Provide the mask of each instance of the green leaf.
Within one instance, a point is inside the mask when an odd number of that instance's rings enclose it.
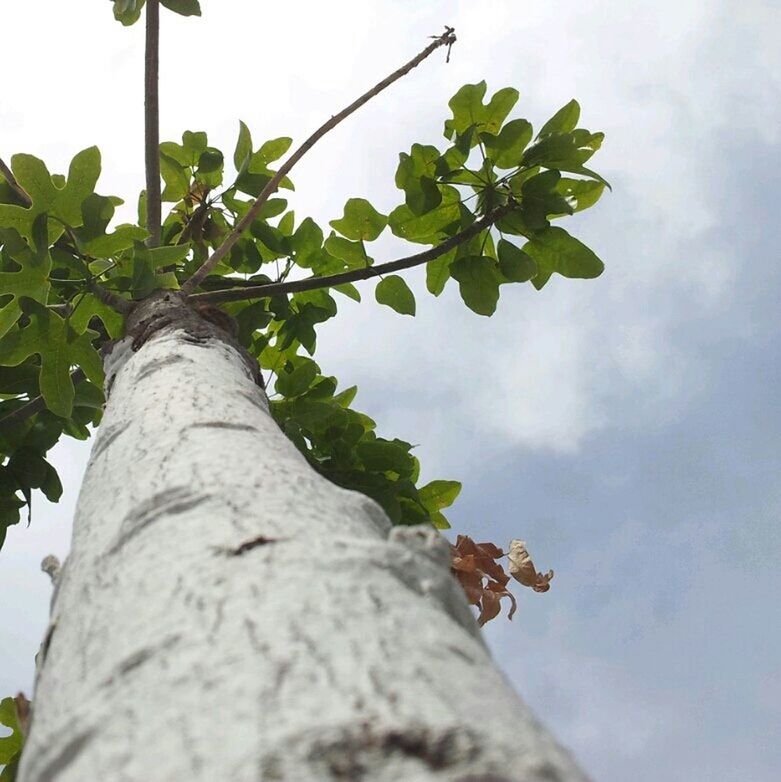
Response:
[[[67,183],[57,196],[55,206],[51,213],[59,217],[73,228],[83,225],[82,212],[82,205],[86,198],[93,193],[101,171],[101,156],[98,148],[93,146],[78,153],[73,159],[69,168]]]
[[[353,240],[374,241],[382,232],[388,223],[388,218],[376,210],[366,199],[352,198],[345,203],[343,219],[329,221],[332,227],[348,239]]]
[[[403,278],[397,275],[389,275],[380,281],[376,287],[375,291],[375,295],[377,302],[388,306],[400,314],[415,315],[416,308],[414,295]]]
[[[538,138],[543,138],[554,133],[568,133],[575,129],[580,116],[580,107],[577,101],[573,99],[554,114],[543,126],[538,134]]]
[[[244,122],[240,121],[240,127],[239,134],[233,158],[236,171],[240,172],[247,166],[252,153],[252,140],[250,130]]]
[[[450,277],[450,266],[456,256],[456,249],[454,249],[431,261],[426,264],[426,283],[428,291],[438,297],[444,288],[447,281]]]
[[[306,391],[312,384],[318,373],[318,369],[317,364],[313,361],[304,357],[297,357],[297,365],[290,372],[282,371],[278,374],[275,385],[276,392],[287,398],[292,398],[298,396]]]
[[[540,275],[546,275],[545,280],[554,272],[568,278],[596,278],[604,271],[604,264],[589,248],[560,227],[550,227],[534,236],[522,249],[536,261]]]
[[[183,16],[201,16],[201,8],[198,0],[159,0],[163,6],[176,13]]]
[[[462,86],[449,102],[454,117],[446,122],[445,136],[448,138],[465,133],[472,126],[476,126],[478,130],[496,134],[518,99],[518,91],[513,88],[504,88],[495,93],[487,105],[482,102],[486,92],[486,82],[482,81],[477,84],[469,84]],[[469,142],[470,146],[477,144],[477,137]]]
[[[458,481],[434,480],[419,489],[419,499],[426,509],[433,513],[449,506],[453,503],[458,496],[463,485]]]
[[[478,314],[489,316],[494,314],[499,297],[499,284],[501,280],[493,260],[484,256],[470,256],[454,261],[450,267],[450,275],[458,281],[462,298],[468,307]]]
[[[357,302],[361,302],[361,295],[356,286],[351,283],[345,283],[333,286],[333,290]]]
[[[87,329],[93,316],[99,318],[103,323],[110,337],[114,339],[121,337],[123,329],[124,319],[122,315],[103,303],[92,294],[86,293],[78,299],[76,308],[71,314],[68,322],[71,328],[78,334],[83,334]]]
[[[405,191],[405,202],[413,214],[422,215],[439,205],[442,199],[442,195],[435,182],[441,157],[438,148],[428,145],[413,144],[410,154],[401,153],[395,179],[397,187]]]
[[[524,251],[504,239],[500,239],[497,246],[499,266],[502,275],[508,282],[525,282],[534,278],[538,270],[535,261]]]
[[[452,133],[461,134],[471,126],[475,125],[481,121],[484,109],[483,102],[487,87],[486,82],[482,81],[476,84],[467,84],[461,87],[451,99],[448,104],[453,114],[453,118],[446,123],[446,128],[451,131],[451,135],[446,134],[447,138],[452,138]]]
[[[325,241],[324,248],[332,256],[344,262],[347,267],[351,269],[356,268],[364,268],[372,264],[372,259],[366,254],[364,246],[362,242],[358,241],[353,242],[347,239],[337,236],[333,232]]]
[[[0,724],[11,729],[11,735],[0,737],[0,765],[5,764],[9,764],[21,751],[23,744],[23,735],[19,724],[17,711],[15,702],[13,698],[7,697],[0,701]]]
[[[54,179],[43,162],[31,155],[23,154],[14,155],[11,160],[13,172],[21,186],[26,190],[33,204],[28,208],[10,204],[0,204],[0,227],[13,228],[30,240],[34,240],[32,229],[36,218],[43,213],[59,218],[72,227],[82,226],[82,202],[92,193],[100,172],[100,153],[96,147],[92,147],[77,154],[71,163],[67,182],[61,187],[55,185]]]
[[[320,251],[323,245],[323,231],[311,218],[307,217],[299,226],[291,238],[291,244],[296,256],[295,259],[297,265],[307,268],[312,266],[312,260]]]
[[[504,169],[513,168],[521,164],[524,150],[531,140],[533,132],[531,124],[523,119],[515,119],[506,124],[496,136],[485,133],[482,137],[488,155],[496,167]]]
[[[407,205],[402,205],[393,210],[389,216],[388,221],[392,231],[396,235],[410,241],[419,241],[434,244],[437,236],[444,228],[459,220],[461,199],[460,194],[455,187],[442,186],[442,201],[440,205],[425,214],[419,216],[414,214]]]
[[[557,185],[557,190],[570,204],[573,208],[575,212],[581,211],[594,205],[599,199],[603,193],[606,185],[600,181],[587,180],[567,178],[562,178]]]
[[[114,18],[125,26],[129,26],[135,23],[139,19],[146,0],[114,0],[113,7]]]
[[[559,214],[571,214],[573,210],[567,201],[558,192],[557,186],[560,179],[560,173],[556,170],[547,170],[530,178],[522,183],[520,191],[521,209],[521,215],[526,226],[533,230],[545,229],[549,224],[548,217]]]
[[[91,340],[98,336],[95,332],[87,331],[79,335],[61,318],[40,305],[30,302],[30,324],[24,328],[9,333],[0,340],[0,365],[16,366],[31,355],[39,354],[41,362],[39,386],[47,408],[63,418],[69,418],[72,410],[74,390],[70,375],[71,366],[78,365],[83,369],[88,378],[97,384],[102,383],[103,371],[100,356],[92,346]]]
[[[195,132],[187,130],[182,133],[182,149],[189,155],[184,163],[191,165],[195,163],[201,155],[207,150],[208,142],[208,136],[206,132],[202,131]]]
[[[14,232],[5,238],[5,248],[12,259],[21,267],[19,271],[9,272],[0,272],[0,293],[3,297],[10,295],[10,301],[0,306],[0,337],[6,334],[18,320],[22,313],[19,299],[25,296],[46,305],[50,289],[49,275],[51,270],[51,260],[47,251],[42,257],[39,252],[35,252]],[[46,232],[47,218],[45,214],[41,214],[35,221],[37,226]],[[38,227],[32,232],[38,235]],[[48,246],[48,235],[44,243]]]
[[[177,202],[183,199],[189,191],[190,185],[190,178],[183,165],[173,157],[160,150],[160,161],[161,175],[165,183],[165,187],[161,196],[163,201],[172,202]]]
[[[493,134],[497,133],[501,127],[509,113],[517,102],[519,95],[518,91],[514,88],[507,87],[499,90],[493,95],[489,103],[485,108],[482,118],[478,126],[481,129]]]
[[[222,152],[213,148],[208,148],[201,153],[198,160],[198,173],[206,174],[216,172],[222,169],[224,162],[224,158]]]
[[[438,511],[431,513],[431,522],[435,528],[444,530],[445,529],[449,529],[452,527],[444,515],[441,512]]]
[[[401,475],[408,475],[414,468],[412,457],[408,452],[410,445],[398,440],[390,441],[379,439],[361,443],[357,447],[357,453],[367,469],[374,471],[391,471]]]
[[[116,227],[113,233],[100,236],[86,242],[83,246],[83,252],[94,258],[109,258],[114,256],[118,253],[131,247],[137,242],[145,240],[149,234],[146,230],[137,226],[128,224],[123,224]]]
[[[273,140],[266,141],[255,154],[256,160],[266,164],[274,161],[282,157],[287,151],[292,143],[292,139],[288,137],[281,137]]]

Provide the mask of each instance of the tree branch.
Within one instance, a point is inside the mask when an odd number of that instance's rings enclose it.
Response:
[[[265,298],[277,295],[319,289],[379,276],[420,265],[435,259],[467,241],[492,225],[517,206],[513,203],[498,207],[487,215],[464,230],[435,247],[420,253],[376,266],[370,266],[324,277],[310,277],[305,279],[275,283],[257,284],[256,286],[195,294],[191,295],[190,300],[209,303],[220,303]]]
[[[16,410],[0,418],[0,426],[10,425],[20,423],[45,409],[46,405],[42,396],[37,396]],[[74,385],[84,380],[86,376],[82,369],[79,368],[72,373],[70,378]]]
[[[102,303],[119,313],[125,315],[129,314],[135,306],[131,301],[127,300],[107,289],[94,280],[88,280],[88,287],[91,293]]]
[[[452,46],[456,39],[453,29],[448,27],[445,33],[438,37],[418,55],[379,83],[340,112],[332,117],[312,134],[280,167],[276,173],[263,189],[247,213],[236,225],[223,242],[190,278],[182,286],[182,292],[189,296],[213,270],[222,258],[229,253],[235,243],[254,220],[267,200],[277,189],[280,183],[298,161],[316,142],[350,115],[390,85],[408,73],[442,45]]]
[[[0,161],[0,172],[6,180],[9,185],[28,208],[32,206],[32,200],[27,192],[21,187],[10,169],[1,158]]]
[[[146,15],[145,93],[145,138],[146,204],[147,229],[150,235],[146,242],[148,247],[158,247],[161,239],[161,198],[159,141],[159,0],[148,0]]]

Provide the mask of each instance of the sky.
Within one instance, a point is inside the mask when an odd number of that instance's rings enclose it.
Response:
[[[581,125],[607,134],[592,164],[613,184],[613,193],[565,226],[601,255],[607,270],[597,281],[552,280],[541,293],[528,286],[504,287],[496,316],[486,320],[466,309],[452,280],[439,300],[427,295],[419,270],[406,275],[418,296],[418,317],[407,318],[375,305],[368,285],[362,305],[341,304],[341,316],[321,329],[316,357],[324,371],[360,388],[356,405],[377,420],[380,433],[417,443],[425,478],[457,478],[465,487],[450,515],[454,530],[499,543],[523,537],[540,569],[557,571],[550,593],[522,593],[514,620],[496,619],[485,631],[496,660],[528,703],[598,782],[777,782],[781,768],[781,624],[778,611],[781,489],[781,414],[775,389],[781,384],[781,271],[772,198],[781,180],[781,5],[759,0],[589,0],[376,0],[267,4],[203,0],[204,19],[163,18],[162,138],[176,140],[184,129],[209,131],[210,142],[230,153],[242,118],[258,141],[286,134],[300,141],[324,120],[421,49],[447,23],[459,36],[449,64],[436,55],[329,135],[295,168],[295,209],[326,224],[351,196],[365,197],[385,213],[401,201],[393,183],[397,157],[414,142],[440,144],[448,100],[460,85],[486,79],[491,90],[514,85],[522,95],[514,113],[539,125],[573,96],[582,104]],[[0,157],[30,151],[61,172],[78,149],[97,143],[104,156],[99,191],[133,198],[142,185],[142,29],[116,25],[107,2],[31,3],[4,1],[0,6],[5,66],[0,77]],[[59,506],[37,501],[32,526],[12,528],[0,559],[0,695],[31,688],[34,655],[46,624],[50,587],[38,564],[47,553],[64,555],[88,446],[70,440],[51,453],[67,490]],[[393,237],[381,242],[377,260],[404,254]]]

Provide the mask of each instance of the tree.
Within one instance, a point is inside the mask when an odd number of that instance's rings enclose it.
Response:
[[[428,290],[437,296],[451,277],[474,313],[491,315],[503,284],[530,282],[539,290],[555,272],[567,277],[596,277],[603,265],[590,250],[551,221],[595,204],[607,183],[585,165],[603,138],[578,127],[579,106],[572,100],[536,134],[525,119],[508,119],[518,92],[507,87],[486,100],[486,83],[466,85],[451,99],[445,150],[419,143],[401,155],[396,180],[405,200],[387,216],[363,199],[349,199],[329,236],[309,217],[299,222],[279,193],[293,186],[287,174],[317,140],[436,51],[449,50],[456,38],[452,29],[327,122],[280,164],[292,144],[286,137],[256,146],[243,122],[232,160],[237,176],[226,181],[224,156],[203,133],[185,131],[181,143],[159,142],[157,128],[158,5],[187,16],[201,13],[197,0],[148,0],[147,10],[146,189],[139,201],[139,224],[110,226],[119,199],[96,194],[101,158],[95,147],[76,154],[67,176],[51,175],[42,160],[18,154],[0,168],[0,394],[0,536],[30,503],[33,488],[56,500],[62,487],[45,454],[62,434],[84,439],[100,423],[78,508],[72,553],[56,580],[50,628],[41,650],[34,716],[18,779],[379,779],[582,779],[581,773],[530,716],[491,664],[467,604],[479,605],[481,623],[498,614],[502,597],[512,600],[499,548],[460,537],[452,548],[438,532],[461,486],[451,480],[419,485],[419,465],[408,442],[377,436],[374,422],[351,406],[356,388],[343,389],[315,363],[316,327],[338,313],[336,293],[360,300],[356,282],[379,276],[375,299],[402,314],[415,315],[415,296],[397,272],[426,263]],[[375,266],[369,246],[385,230],[428,249]],[[510,550],[510,572],[541,592],[551,577],[537,573],[519,542]],[[144,0],[115,0],[114,15],[126,25],[138,21]],[[19,734],[0,742],[0,759],[18,763]],[[0,718],[14,724],[19,709],[6,699]],[[173,204],[164,220],[161,203]]]

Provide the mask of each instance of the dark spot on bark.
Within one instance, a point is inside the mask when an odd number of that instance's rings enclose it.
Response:
[[[68,742],[64,746],[51,761],[50,760],[37,775],[33,774],[33,778],[34,782],[54,782],[67,767],[71,765],[86,745],[92,738],[97,731],[90,729],[79,734],[74,738]]]
[[[440,771],[465,762],[473,762],[481,751],[477,738],[470,730],[463,728],[453,728],[442,731],[436,731],[426,727],[413,727],[397,730],[376,730],[367,721],[353,730],[345,730],[340,737],[327,741],[317,741],[308,755],[311,762],[325,763],[333,779],[359,782],[364,779],[368,768],[376,769],[376,754],[389,758],[400,756],[415,760],[430,771]]]
[[[288,539],[286,538],[275,538],[261,535],[242,543],[238,546],[234,548],[220,548],[219,551],[230,556],[240,556],[253,549],[278,542]]]

